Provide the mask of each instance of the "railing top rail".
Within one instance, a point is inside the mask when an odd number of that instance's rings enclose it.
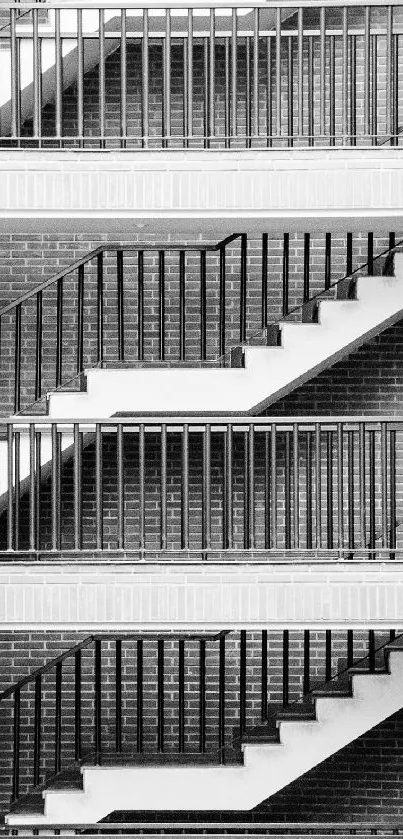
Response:
[[[202,251],[213,252],[217,251],[238,238],[241,234],[235,233],[218,242],[217,244],[209,244],[201,242],[196,242],[191,244],[147,242],[142,242],[130,244],[124,244],[113,242],[103,244],[92,250],[79,259],[69,265],[25,293],[15,300],[0,309],[0,318],[28,300],[35,297],[39,293],[48,288],[59,280],[64,278],[75,271],[81,266],[85,265],[101,253],[117,251],[129,252],[154,251],[185,251],[198,252]]]
[[[91,4],[90,0],[48,0],[44,3],[29,2],[21,4],[16,0],[16,2],[0,2],[0,9],[14,8],[20,11],[30,9],[37,9],[38,5],[47,9],[75,9],[79,8],[91,10],[98,9],[130,9],[157,8],[186,9],[190,8],[211,9],[239,8],[246,9],[263,8],[267,9],[271,7],[276,8],[294,9],[303,8],[317,8],[321,7],[328,8],[352,6],[357,7],[374,7],[379,6],[379,0],[340,0],[288,0],[249,0],[220,0],[216,3],[211,0],[190,0],[190,2],[183,2],[183,0],[149,0],[145,3],[132,0],[99,0]],[[402,6],[402,0],[388,0],[388,5],[395,6]]]
[[[164,425],[181,426],[185,425],[194,426],[272,426],[316,426],[324,425],[328,426],[360,424],[371,425],[387,424],[392,425],[403,425],[403,416],[393,416],[387,415],[373,416],[369,415],[349,416],[345,415],[337,416],[262,416],[223,414],[214,416],[171,414],[151,414],[135,416],[121,416],[106,418],[57,418],[46,416],[17,417],[11,420],[6,418],[0,419],[0,427],[27,427],[31,425],[49,427],[53,425],[70,429],[75,425],[93,427],[99,424],[103,427],[123,425],[128,426],[159,426]]]

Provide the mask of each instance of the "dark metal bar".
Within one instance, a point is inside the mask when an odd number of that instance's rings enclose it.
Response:
[[[139,251],[137,257],[137,357],[139,361],[144,361],[144,251]]]
[[[353,242],[352,233],[348,231],[346,238],[346,275],[351,275],[353,270]]]
[[[267,147],[272,147],[273,120],[273,113],[272,102],[273,98],[272,93],[272,38],[268,35],[266,38],[266,88],[267,86],[266,95],[266,123],[267,143]]]
[[[262,722],[267,721],[268,715],[268,668],[267,664],[268,650],[268,635],[267,630],[262,630],[262,639],[261,643],[262,647],[261,654],[261,718]]]
[[[269,549],[271,542],[271,531],[270,527],[271,519],[270,505],[271,499],[271,492],[270,449],[270,432],[265,430],[264,435],[265,446],[264,463],[265,472],[264,483],[265,490],[264,506],[265,530],[264,543],[265,549]]]
[[[241,234],[241,255],[240,278],[240,342],[245,343],[247,334],[246,329],[247,297],[247,238],[246,234]]]
[[[306,436],[306,545],[307,549],[312,549],[312,435],[310,431],[306,431]]]
[[[94,666],[94,740],[95,762],[96,765],[100,765],[102,745],[101,738],[102,700],[102,675],[101,640],[97,639],[95,641]]]
[[[378,71],[378,46],[377,35],[371,35],[371,135],[372,145],[377,145],[378,105],[378,81],[377,77]]]
[[[149,24],[148,9],[143,9],[143,28],[142,51],[142,146],[143,148],[148,146],[149,131]]]
[[[310,631],[305,629],[304,634],[304,660],[303,683],[303,695],[305,696],[309,693],[310,689]]]
[[[319,105],[320,109],[320,132],[322,143],[326,133],[326,117],[325,104],[326,82],[326,9],[322,5],[320,8],[320,69],[319,73],[320,79],[320,88],[319,95],[320,101]]]
[[[283,297],[282,302],[282,313],[283,317],[288,314],[289,304],[289,233],[284,233],[283,242],[283,253],[282,276],[282,293]]]
[[[201,306],[200,310],[201,324],[201,359],[202,361],[206,360],[207,334],[207,300],[206,277],[206,253],[203,249],[200,253],[200,294]]]
[[[350,60],[350,135],[350,144],[354,147],[356,144],[356,135],[357,131],[356,120],[356,103],[357,99],[356,78],[356,35],[350,35],[349,38]]]
[[[331,283],[331,233],[326,233],[325,240],[325,290],[329,288]]]
[[[248,460],[247,464],[248,470],[248,536],[248,543],[247,547],[250,549],[255,549],[255,464],[255,445],[254,428],[253,424],[250,423],[248,435],[248,445],[247,449],[248,455]]]
[[[308,134],[309,138],[308,142],[309,146],[314,146],[314,65],[314,44],[313,35],[308,35],[308,70],[307,89],[308,111]]]
[[[389,490],[390,522],[389,544],[391,549],[396,549],[396,529],[397,525],[396,516],[396,430],[391,429],[389,433]],[[394,560],[396,555],[392,552],[390,555],[390,559]]]
[[[370,58],[370,43],[371,37],[370,33],[371,27],[371,6],[366,6],[364,11],[365,19],[364,44],[364,133],[370,136],[371,130],[370,90],[371,67]]]
[[[381,422],[381,506],[381,528],[382,548],[388,548],[388,480],[387,443],[388,431],[386,422]]]
[[[270,483],[271,497],[270,520],[271,544],[271,548],[277,548],[277,440],[276,425],[272,423],[270,432],[271,458]]]
[[[211,138],[215,136],[215,9],[213,6],[210,10],[210,25],[209,48],[209,118],[208,122],[209,132],[209,137]]]
[[[239,703],[240,701],[239,710],[239,721],[240,737],[244,735],[246,728],[246,679],[247,645],[246,631],[241,629],[240,636],[240,662]]]
[[[202,512],[202,546],[204,550],[209,550],[211,546],[211,428],[210,424],[206,424],[204,429],[203,438],[203,489]]]
[[[188,138],[193,137],[193,9],[188,9],[188,28],[187,51],[187,78],[188,82],[187,89],[187,128]]]
[[[315,512],[316,534],[316,546],[319,550],[322,546],[322,482],[321,459],[321,428],[319,423],[315,423]]]
[[[158,639],[157,646],[157,747],[158,753],[163,753],[164,749],[164,639]]]
[[[178,645],[179,668],[178,679],[178,749],[179,753],[184,753],[185,749],[185,647],[184,640],[180,638]]]
[[[96,525],[96,544],[97,550],[103,550],[103,468],[102,445],[102,427],[100,423],[96,423],[95,466],[95,487]]]
[[[253,31],[253,109],[252,132],[253,136],[257,138],[259,134],[259,8],[255,8],[253,11],[254,20]]]
[[[399,34],[393,34],[392,38],[393,43],[392,60],[392,128],[393,132],[392,145],[399,145],[399,105],[400,101],[399,96],[399,73],[400,61],[399,50],[400,38]]]
[[[42,692],[42,680],[41,675],[37,675],[35,679],[34,717],[34,733],[33,756],[33,786],[35,787],[40,784],[41,776],[41,716]]]
[[[36,296],[36,343],[35,366],[35,401],[38,401],[42,395],[42,354],[43,306],[42,292],[40,290]]]
[[[53,422],[51,427],[52,455],[51,466],[52,470],[51,489],[51,508],[52,530],[52,550],[58,551],[60,543],[60,472],[59,443],[57,425]]]
[[[144,550],[146,544],[145,523],[145,461],[146,457],[145,440],[145,427],[142,422],[139,426],[139,508],[139,547],[140,551]]]
[[[338,532],[338,546],[339,550],[342,550],[344,543],[344,512],[343,461],[343,423],[337,423],[337,497],[338,501],[337,506]]]
[[[165,361],[165,254],[163,250],[159,250],[159,255],[159,361]]]
[[[182,39],[183,77],[183,147],[187,148],[189,144],[188,139],[187,110],[188,92],[188,73],[187,50],[187,40],[184,36]]]
[[[29,431],[29,458],[30,462],[29,479],[29,549],[34,551],[36,546],[36,505],[37,501],[36,490],[36,468],[35,453],[36,455],[35,425],[30,422]]]
[[[368,630],[368,651],[369,671],[374,673],[375,669],[376,658],[375,641],[375,634],[374,630]]]
[[[124,275],[123,250],[117,250],[117,267],[116,265],[117,272],[117,303],[118,337],[118,361],[124,361],[125,357],[124,325],[124,290],[123,285]],[[139,253],[139,261],[140,259],[140,251]]]
[[[326,463],[327,479],[326,483],[327,507],[327,547],[330,551],[333,547],[333,431],[327,431],[326,438]]]
[[[12,786],[11,801],[14,802],[19,798],[20,763],[20,690],[18,686],[14,693],[13,712],[13,752],[12,775]]]
[[[336,86],[335,45],[336,37],[330,34],[329,39],[329,122],[330,142],[330,146],[335,146],[335,135],[336,113]]]
[[[225,249],[223,246],[220,250],[220,257],[219,274],[220,278],[219,306],[219,355],[220,357],[224,356],[226,343],[225,338],[225,316],[226,294],[225,281],[226,277],[225,258]]]
[[[182,249],[179,254],[179,338],[180,348],[179,357],[181,361],[185,360],[186,352],[186,319],[185,296],[185,253]]]
[[[304,237],[304,283],[303,298],[304,302],[308,301],[310,296],[310,234],[305,232]]]
[[[361,422],[359,425],[359,498],[360,520],[360,539],[361,547],[366,547],[366,492],[365,469],[365,425]]]
[[[342,95],[342,141],[345,145],[347,143],[348,123],[348,9],[345,5],[342,10]]]
[[[354,431],[349,430],[347,434],[347,459],[348,481],[348,541],[350,549],[354,549],[355,545],[354,522],[354,444]]]
[[[293,146],[293,139],[294,127],[293,110],[294,102],[293,77],[294,73],[293,68],[293,39],[292,35],[288,35],[287,38],[287,111],[287,124],[288,144],[289,148]]]
[[[14,497],[14,432],[12,424],[8,424],[7,427],[7,550],[12,551],[14,547],[14,505],[13,501]]]
[[[41,111],[41,81],[42,77],[41,58],[41,42],[39,37],[38,24],[38,10],[36,7],[32,12],[33,42],[33,137],[39,140],[39,146],[41,145],[40,141],[42,138]]]
[[[284,514],[285,518],[285,549],[291,549],[291,469],[290,446],[290,436],[289,432],[285,432],[285,510]]]
[[[169,140],[171,133],[171,13],[169,7],[165,11],[165,46],[164,51],[163,94],[164,98],[163,102],[164,122],[164,129],[163,133],[165,138],[165,145],[168,146]]]
[[[41,457],[41,432],[35,432],[36,450],[35,456],[36,460],[35,469],[35,485],[36,507],[36,519],[35,523],[36,541],[36,548],[39,552],[41,545],[41,494],[42,480]]]
[[[332,674],[332,630],[326,630],[325,633],[325,681],[327,682],[331,680]]]
[[[293,537],[294,547],[299,548],[299,433],[298,424],[294,424],[292,433],[293,441]]]
[[[230,148],[230,95],[231,73],[230,48],[230,38],[225,36],[224,43],[224,57],[225,67],[224,71],[225,83],[224,106],[224,131],[225,139],[224,144],[225,148]]]
[[[83,147],[84,127],[84,45],[83,36],[82,13],[82,9],[77,9],[77,133],[80,147]]]
[[[63,278],[59,278],[57,282],[56,327],[56,369],[55,382],[56,390],[62,383],[62,366],[63,344]]]
[[[121,9],[120,32],[120,125],[121,147],[126,149],[127,139],[127,30],[126,9]]]
[[[137,643],[137,680],[136,678],[137,686],[136,695],[137,699],[136,708],[136,747],[137,753],[142,753],[143,749],[143,640],[138,638]]]
[[[392,61],[393,43],[393,7],[389,4],[386,8],[386,89],[385,93],[386,97],[386,107],[385,109],[386,135],[391,136],[393,132],[392,113],[392,92],[393,86],[392,71],[393,65]]]
[[[206,749],[206,643],[205,639],[200,639],[199,644],[199,749],[200,753],[204,753]]]
[[[98,63],[99,83],[99,124],[100,146],[101,148],[105,148],[105,125],[106,117],[105,110],[106,104],[105,100],[106,96],[105,81],[105,65],[106,61],[105,46],[105,11],[101,7],[99,10],[99,30],[98,34],[99,44],[99,59]]]
[[[251,73],[250,60],[251,40],[249,36],[245,36],[245,61],[246,65],[245,78],[245,123],[246,145],[247,148],[251,148]]]
[[[83,369],[83,355],[84,333],[84,265],[81,265],[78,269],[78,285],[77,308],[77,357],[76,368],[77,374],[81,373]]]
[[[283,634],[283,675],[282,696],[283,706],[284,708],[288,707],[289,703],[289,631],[284,629]]]
[[[376,537],[375,528],[376,521],[375,516],[375,439],[375,431],[369,429],[368,433],[369,441],[369,548],[374,551],[375,547],[375,541]],[[374,558],[373,553],[370,558]]]
[[[189,428],[188,424],[184,424],[183,428],[181,441],[182,445],[181,449],[182,469],[182,491],[181,500],[182,504],[181,515],[181,549],[186,551],[189,547]]]
[[[225,634],[221,633],[219,640],[219,704],[218,727],[218,740],[219,758],[221,764],[225,762],[224,748],[225,746],[225,671],[226,667],[225,658]]]
[[[298,28],[297,45],[298,67],[298,133],[299,137],[302,137],[304,132],[303,117],[304,87],[304,75],[303,36],[303,9],[301,6],[298,10]]]
[[[61,770],[61,746],[62,724],[62,662],[58,662],[56,666],[55,681],[55,755],[54,770],[56,776]]]
[[[209,135],[210,137],[209,124],[209,40],[207,36],[203,40],[203,112],[204,134],[204,148],[209,148],[210,144]]]
[[[122,643],[121,639],[117,639],[115,643],[115,748],[117,753],[121,753],[122,749]]]
[[[79,425],[74,422],[74,546],[75,550],[81,550],[82,546],[82,458],[82,439]]]
[[[276,91],[276,135],[278,139],[281,134],[281,10],[278,6],[276,10],[276,24],[275,49],[276,85],[275,83]]]
[[[261,319],[262,330],[266,328],[268,323],[268,308],[267,304],[268,272],[268,234],[263,232],[262,237],[262,277],[261,300],[261,310],[262,314]]]
[[[237,8],[232,8],[232,22],[231,45],[231,106],[230,110],[231,114],[231,139],[236,138],[237,134]]]
[[[125,533],[124,510],[125,496],[124,489],[124,427],[119,424],[117,431],[117,546],[121,551],[125,546]]]
[[[20,93],[19,66],[18,43],[16,33],[16,9],[11,7],[10,12],[10,70],[11,92],[11,137],[14,138],[20,137],[20,126],[18,116]]]
[[[103,286],[103,252],[101,251],[97,256],[97,359],[98,363],[102,363],[104,354],[104,316],[103,293],[104,293]]]
[[[347,667],[349,668],[353,666],[354,662],[354,641],[353,630],[347,630]]]
[[[161,476],[160,493],[161,519],[161,529],[160,540],[161,550],[165,550],[167,547],[167,429],[166,424],[161,424],[161,459],[160,472]]]
[[[14,363],[14,414],[18,414],[20,412],[21,404],[21,344],[22,340],[21,325],[21,304],[17,304],[15,311],[15,340]]]
[[[374,269],[373,257],[374,253],[373,242],[373,233],[369,231],[367,238],[367,265],[368,263],[367,272],[368,276],[372,276]]]
[[[20,531],[20,517],[21,487],[20,483],[21,471],[20,467],[21,455],[21,436],[20,432],[15,432],[14,459],[14,480],[15,484],[14,493],[14,523],[15,533],[14,537],[15,543],[15,548],[18,552],[19,547]]]
[[[223,547],[230,550],[233,546],[233,429],[232,425],[228,425],[226,430],[224,455],[225,459],[224,482],[223,528]]]
[[[82,756],[81,723],[81,649],[79,649],[74,653],[75,666],[74,689],[74,732],[75,754],[75,761],[80,763]]]

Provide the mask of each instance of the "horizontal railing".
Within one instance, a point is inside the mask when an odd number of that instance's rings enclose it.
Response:
[[[311,835],[325,839],[329,839],[333,836],[348,837],[359,835],[364,839],[368,839],[372,836],[381,836],[385,839],[402,835],[403,829],[399,820],[390,819],[386,822],[364,820],[351,822],[333,822],[329,820],[310,822],[285,821],[281,822],[266,821],[264,815],[254,812],[241,821],[238,817],[218,820],[213,819],[179,820],[162,821],[157,813],[147,821],[137,821],[125,820],[100,823],[68,825],[37,823],[16,827],[4,826],[0,828],[0,835],[29,836],[44,835],[53,836],[81,834],[85,829],[86,837],[96,837],[118,832],[124,838],[138,834],[144,834],[152,839],[156,839],[156,835],[201,837],[207,835],[216,838],[224,833],[230,837],[249,835],[254,839],[262,834],[280,839],[284,836],[291,836],[295,839]]]
[[[246,234],[233,234],[215,245],[170,243],[108,244],[97,248],[0,309],[0,361],[2,408],[5,415],[25,411],[51,391],[67,386],[73,389],[80,386],[80,374],[90,367],[106,364],[209,364],[227,366],[231,363],[231,348],[255,339],[265,344],[267,326],[287,316],[297,316],[296,310],[318,294],[333,294],[338,281],[346,275],[381,273],[388,255],[398,243],[393,232],[389,234],[388,248],[380,253],[373,233],[368,233],[365,242],[357,241],[348,232],[342,245],[327,232],[321,241],[307,233],[297,239],[286,232],[279,241],[264,233],[259,241],[249,243]]]
[[[45,23],[36,4],[29,4],[22,23],[18,21],[19,4],[2,4],[6,23],[0,31],[0,41],[3,45],[3,70],[0,91],[2,125],[0,142],[4,147],[160,149],[273,148],[299,146],[357,146],[398,145],[402,142],[401,83],[399,72],[403,20],[401,0],[380,6],[371,2],[335,3],[309,1],[292,6],[287,2],[234,5],[223,2],[201,9],[193,4],[151,3],[146,7],[131,3],[117,3],[111,8],[105,3],[47,3]]]
[[[338,674],[346,660],[349,668],[360,661],[368,673],[385,668],[383,647],[395,637],[396,631],[309,631],[242,631],[190,634],[185,633],[92,635],[8,688],[0,696],[3,711],[2,761],[6,761],[10,778],[11,801],[15,802],[28,792],[39,791],[55,778],[66,777],[80,786],[79,765],[147,763],[241,763],[241,744],[248,732],[259,733],[262,742],[276,741],[276,727],[270,724],[272,712],[288,710],[293,702],[304,703],[315,684],[319,686]],[[246,678],[253,668],[253,679]]]
[[[278,559],[342,558],[348,560],[400,559],[402,548],[402,492],[403,420],[390,418],[247,418],[231,417],[164,417],[112,418],[107,420],[57,421],[33,418],[3,425],[0,536],[0,548],[3,558],[24,558],[114,556],[135,559],[191,558],[195,560],[255,558]]]

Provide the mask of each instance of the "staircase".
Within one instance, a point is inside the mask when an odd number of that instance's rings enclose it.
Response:
[[[161,754],[157,762],[133,765],[130,761],[106,765],[90,765],[83,760],[81,766],[82,788],[73,783],[67,784],[62,774],[56,783],[47,785],[43,791],[43,812],[34,812],[27,803],[9,814],[6,819],[8,826],[89,824],[94,823],[117,811],[133,812],[164,811],[189,812],[248,811],[286,786],[364,733],[399,710],[403,704],[403,637],[399,636],[378,649],[376,668],[373,636],[369,658],[355,663],[335,678],[312,690],[302,703],[287,706],[275,714],[274,725],[260,725],[240,735],[242,761],[240,765],[198,765],[190,754],[184,766],[184,757],[166,763]],[[56,756],[60,755],[60,742],[56,740]],[[379,666],[380,656],[384,657],[384,666]],[[62,700],[56,698],[56,710]],[[220,640],[220,656],[224,648]]]

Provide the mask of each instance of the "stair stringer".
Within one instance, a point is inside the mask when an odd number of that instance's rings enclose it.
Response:
[[[403,706],[403,650],[391,649],[387,652],[388,671],[381,673],[351,674],[351,697],[333,696],[319,697],[315,699],[316,719],[308,721],[282,720],[278,723],[280,737],[277,743],[243,744],[243,766],[180,767],[164,766],[156,767],[138,766],[114,767],[86,766],[82,768],[83,791],[44,790],[44,815],[9,815],[6,820],[9,825],[94,823],[116,810],[136,811],[250,810],[390,716]]]

